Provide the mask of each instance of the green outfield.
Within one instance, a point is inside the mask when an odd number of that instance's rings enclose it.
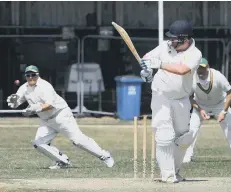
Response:
[[[182,175],[189,179],[188,181],[174,185],[160,183],[156,181],[152,181],[148,178],[146,180],[140,179],[133,179],[133,125],[131,121],[127,122],[116,120],[109,118],[96,119],[92,118],[85,118],[79,120],[80,127],[83,132],[97,141],[100,146],[110,151],[115,159],[115,166],[110,169],[103,163],[89,154],[74,147],[70,141],[60,135],[52,142],[69,156],[73,164],[72,168],[60,170],[50,170],[46,168],[52,164],[51,161],[33,149],[31,142],[34,138],[39,121],[35,118],[31,119],[9,118],[1,118],[0,130],[0,191],[35,192],[47,191],[52,192],[56,191],[61,192],[68,191],[101,191],[105,192],[138,191],[173,191],[217,191],[231,191],[231,183],[229,178],[231,175],[231,155],[228,145],[218,124],[212,120],[203,125],[199,137],[196,147],[196,155],[194,161],[185,165]],[[139,129],[139,174],[140,178],[142,175],[142,129]],[[151,134],[148,134],[148,160],[151,158]],[[148,161],[147,178],[150,177],[150,161]],[[155,174],[155,178],[159,178],[159,171],[156,167]],[[152,132],[149,125],[148,133]]]

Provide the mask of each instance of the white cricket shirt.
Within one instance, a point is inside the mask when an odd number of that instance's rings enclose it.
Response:
[[[185,51],[177,53],[175,49],[169,47],[166,40],[160,45],[145,55],[144,58],[146,59],[154,57],[159,59],[164,63],[178,63],[176,64],[182,63],[187,65],[191,70],[192,71],[187,74],[183,75],[179,75],[171,73],[161,69],[158,70],[154,77],[152,84],[152,90],[155,91],[163,93],[167,98],[172,99],[179,99],[190,96],[191,90],[192,90],[193,76],[199,65],[202,55],[200,51],[195,46],[195,42],[194,39],[190,47]]]
[[[49,119],[54,116],[57,112],[64,108],[69,107],[68,106],[65,100],[57,94],[52,85],[48,82],[40,78],[39,78],[37,82],[33,87],[29,86],[27,82],[22,85],[18,90],[16,94],[20,97],[20,103],[27,101],[29,105],[32,104],[38,104],[36,103],[43,104],[49,104],[53,106],[53,108],[49,110],[40,112],[37,114],[41,119],[45,120]]]
[[[195,73],[193,80],[193,86],[194,98],[199,105],[209,106],[218,104],[219,103],[224,101],[226,97],[227,93],[227,91],[231,90],[231,87],[228,81],[224,75],[221,72],[211,68],[207,79],[207,84],[205,81],[204,83],[200,81],[197,74]]]

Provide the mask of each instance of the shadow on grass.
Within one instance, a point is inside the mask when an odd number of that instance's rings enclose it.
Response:
[[[231,159],[198,159],[190,161],[193,163],[204,162],[231,162]]]
[[[180,183],[185,182],[183,183],[192,182],[205,182],[209,180],[203,179],[185,179],[184,181],[178,182]],[[161,183],[166,183],[161,181],[163,180],[160,179],[156,179],[153,181]]]
[[[203,179],[187,179],[181,182],[187,182],[185,183],[190,182],[204,182],[209,180]]]
[[[43,169],[47,170],[45,169],[49,170],[53,170],[48,168],[50,167],[48,166],[44,166],[42,167],[32,167],[34,168],[30,167],[31,168],[25,167],[14,167],[14,169],[19,169],[17,170],[24,169]],[[83,166],[79,165],[80,166],[73,165],[75,166],[71,166],[67,168],[61,168],[61,170],[72,169],[83,169]],[[98,165],[100,166],[97,166],[93,165],[95,166],[84,166],[84,169],[100,168],[102,168],[102,166]],[[53,169],[56,170],[60,170],[58,169]]]
[[[79,166],[72,166],[74,167],[65,168],[61,168],[61,169],[62,170],[73,169],[81,169],[81,167]],[[48,170],[53,170],[51,169],[49,169],[49,167],[34,167],[33,169]],[[16,167],[13,169],[21,170],[25,169],[29,169],[30,168],[20,167]],[[84,167],[87,168],[93,168],[91,167]],[[55,170],[61,170],[60,169],[55,169],[53,169]]]

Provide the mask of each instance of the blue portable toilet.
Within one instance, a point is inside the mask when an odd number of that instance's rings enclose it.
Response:
[[[123,120],[132,120],[135,116],[139,116],[140,115],[141,95],[141,86],[144,81],[139,77],[135,76],[127,75],[129,76],[118,76],[115,78],[116,84],[117,113],[118,117]]]

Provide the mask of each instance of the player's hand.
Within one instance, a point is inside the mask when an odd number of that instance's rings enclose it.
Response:
[[[145,70],[155,68],[155,69],[159,69],[161,67],[162,63],[162,61],[156,58],[151,58],[153,59],[141,59],[141,63],[140,64],[142,68],[143,69]]]
[[[218,116],[217,121],[220,122],[224,120],[226,115],[223,111],[221,111]]]
[[[42,108],[40,104],[39,103],[37,104],[33,104],[29,105],[25,110],[24,108],[25,112],[26,113],[30,114],[31,112],[31,114],[38,113],[42,111]]]
[[[201,109],[200,112],[200,114],[203,120],[207,120],[211,118],[210,117],[209,114],[208,116],[205,110]]]
[[[18,107],[17,106],[17,101],[19,97],[19,96],[15,94],[11,94],[11,95],[7,97],[7,102],[9,107],[14,108]]]
[[[22,112],[22,115],[26,116],[27,117],[28,117],[35,114],[35,113],[28,110],[26,109],[28,108],[24,109]]]
[[[145,70],[141,70],[140,75],[144,82],[146,82],[151,83],[153,79],[152,72],[153,74],[153,70],[151,69],[147,69]]]

